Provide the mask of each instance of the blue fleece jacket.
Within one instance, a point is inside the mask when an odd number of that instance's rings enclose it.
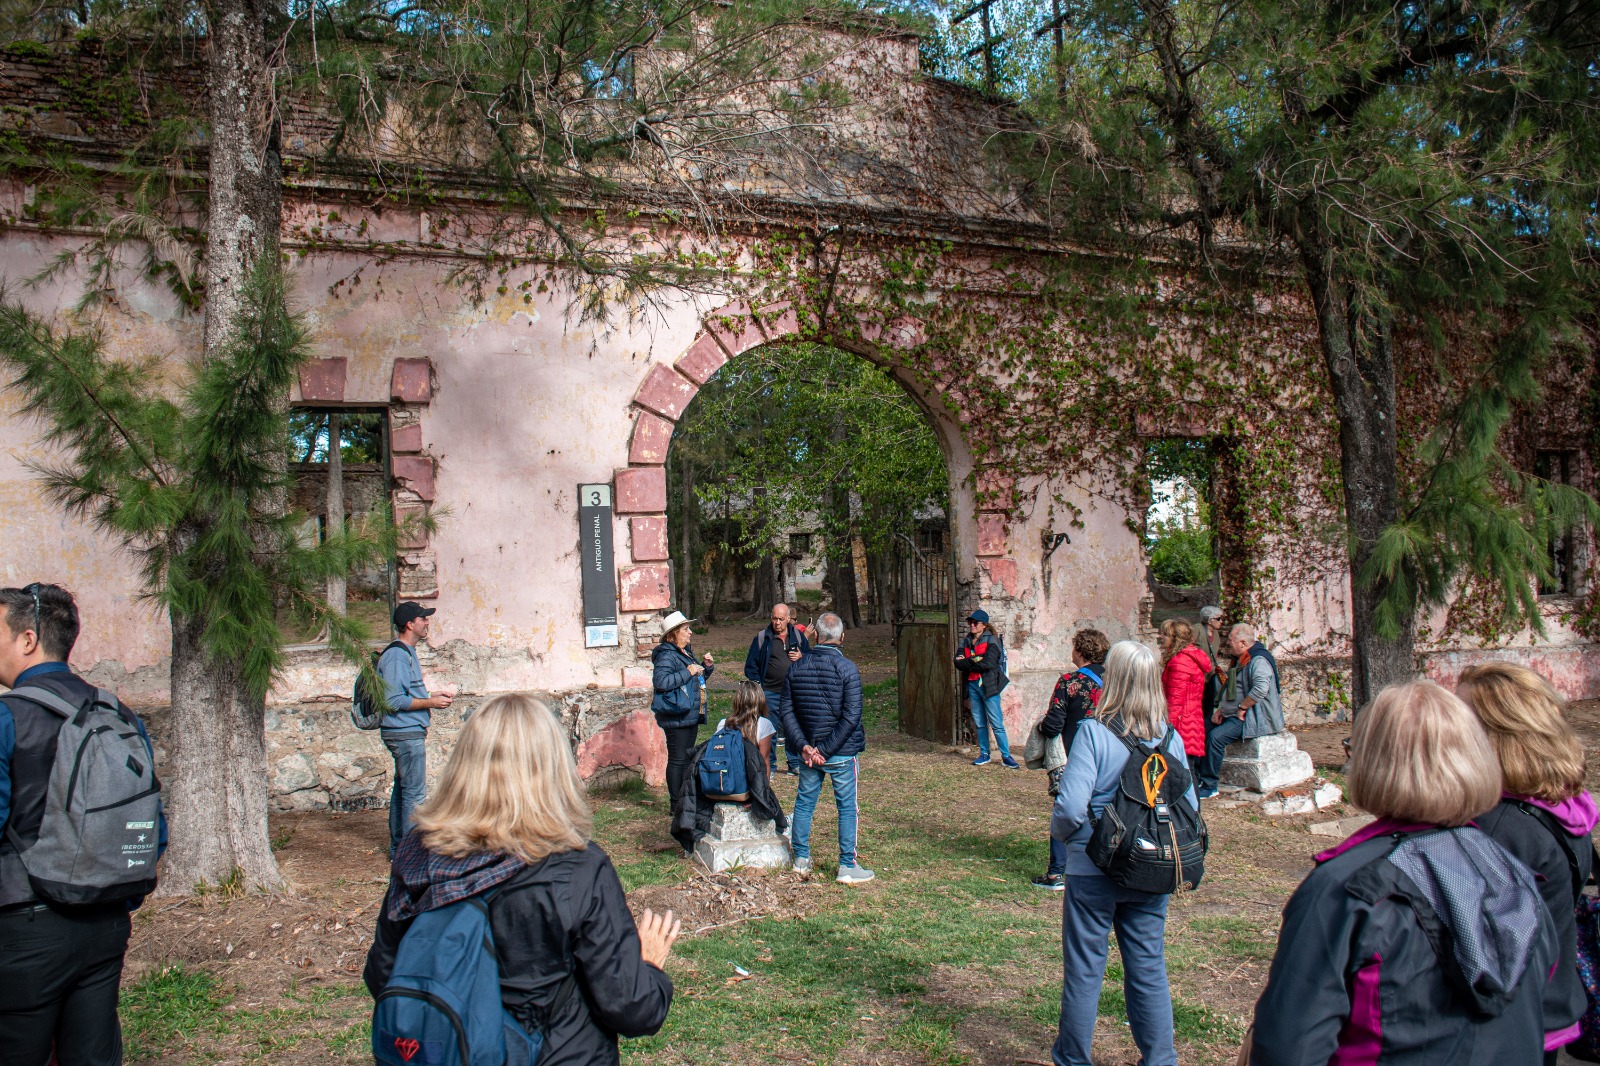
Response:
[[[1104,873],[1086,856],[1086,846],[1092,831],[1092,823],[1113,799],[1130,752],[1118,737],[1096,718],[1084,720],[1075,735],[1052,815],[1051,836],[1068,844],[1068,853],[1065,873],[1069,875],[1098,875]],[[1165,750],[1178,766],[1187,766],[1182,738],[1173,729]],[[1182,797],[1194,810],[1199,811],[1198,799],[1192,784]],[[1155,738],[1136,738],[1147,744]]]

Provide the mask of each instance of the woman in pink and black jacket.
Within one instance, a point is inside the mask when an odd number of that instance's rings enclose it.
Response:
[[[1543,1058],[1546,990],[1558,958],[1553,924],[1530,871],[1470,822],[1500,794],[1500,769],[1485,731],[1462,701],[1430,681],[1389,686],[1355,719],[1348,781],[1351,800],[1378,820],[1316,858],[1317,865],[1288,902],[1266,989],[1256,1006],[1251,1066],[1533,1066]]]
[[[1586,767],[1583,746],[1565,718],[1565,702],[1544,678],[1526,667],[1504,662],[1490,662],[1467,668],[1460,676],[1456,692],[1481,720],[1498,755],[1502,774],[1502,794],[1498,803],[1474,822],[1533,872],[1555,926],[1560,957],[1555,976],[1546,992],[1545,1064],[1555,1065],[1558,1049],[1579,1038],[1579,1020],[1587,1008],[1587,993],[1577,970],[1575,898],[1591,874],[1597,807],[1583,787]]]

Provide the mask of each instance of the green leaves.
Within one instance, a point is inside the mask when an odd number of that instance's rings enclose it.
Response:
[[[155,364],[111,359],[101,348],[98,334],[56,331],[0,295],[0,359],[23,397],[24,411],[37,416],[62,459],[38,468],[52,497],[134,551],[140,559],[147,595],[175,616],[200,622],[205,652],[216,660],[235,664],[250,692],[263,696],[282,662],[282,639],[275,608],[286,599],[302,620],[315,620],[327,628],[333,649],[359,660],[368,635],[358,623],[329,611],[324,600],[325,579],[392,557],[398,536],[386,510],[356,522],[349,531],[307,548],[294,535],[304,517],[285,509],[288,387],[308,352],[305,328],[285,307],[282,276],[269,260],[254,271],[236,330],[218,356],[199,366],[174,403]]]

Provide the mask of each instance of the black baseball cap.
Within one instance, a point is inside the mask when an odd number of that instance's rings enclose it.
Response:
[[[433,608],[425,608],[421,605],[412,601],[406,601],[399,604],[393,612],[393,624],[397,630],[402,630],[412,621],[416,619],[431,616],[437,610]]]

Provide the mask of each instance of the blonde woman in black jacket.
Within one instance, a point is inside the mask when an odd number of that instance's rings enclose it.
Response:
[[[490,700],[467,721],[434,795],[415,812],[415,827],[399,846],[363,977],[375,997],[388,983],[401,940],[417,915],[493,890],[487,910],[499,963],[502,1005],[523,1024],[546,1034],[539,1066],[583,1066],[619,1063],[618,1038],[654,1035],[667,1020],[673,984],[662,968],[680,929],[670,911],[663,917],[646,909],[638,926],[629,912],[618,875],[603,850],[589,839],[592,819],[567,738],[553,712],[529,695],[509,694]]]

